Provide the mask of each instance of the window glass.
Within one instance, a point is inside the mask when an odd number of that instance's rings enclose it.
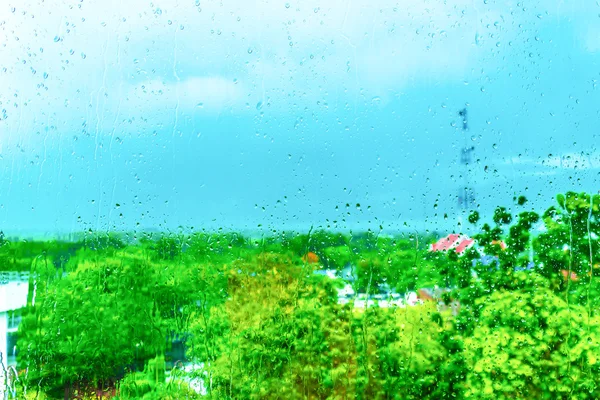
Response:
[[[600,249],[600,158],[597,122],[599,113],[600,7],[596,2],[551,0],[500,1],[366,0],[158,0],[154,1],[8,0],[0,4],[0,359],[0,394],[6,398],[231,399],[600,398]]]

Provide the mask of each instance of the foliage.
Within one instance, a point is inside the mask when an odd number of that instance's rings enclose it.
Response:
[[[159,356],[148,361],[143,371],[130,373],[125,376],[120,382],[118,400],[124,400],[133,399],[156,400],[195,399],[200,396],[190,388],[187,383],[180,380],[171,380],[167,381],[166,377],[165,362],[164,357]]]
[[[597,378],[599,372],[598,359],[600,352],[600,318],[589,317],[584,307],[571,305],[547,288],[539,287],[535,290],[498,291],[477,300],[477,304],[483,307],[480,318],[472,336],[466,339],[464,356],[469,368],[465,384],[467,397],[486,399],[543,398],[554,399],[569,398],[588,399],[597,398],[600,394]]]
[[[597,357],[600,352],[600,287],[598,279],[600,254],[600,196],[571,192],[557,196],[557,204],[540,214],[529,209],[525,196],[515,196],[513,207],[498,207],[487,220],[475,210],[469,217],[476,245],[464,252],[430,252],[426,246],[438,237],[415,234],[387,236],[375,231],[344,233],[310,229],[309,233],[279,232],[252,238],[233,232],[208,232],[132,235],[86,233],[74,242],[1,240],[0,259],[11,270],[31,270],[30,296],[19,331],[19,370],[28,370],[23,384],[43,390],[49,398],[75,397],[78,392],[120,387],[120,398],[197,398],[184,380],[166,380],[166,369],[175,361],[167,352],[173,339],[184,343],[188,362],[202,368],[186,379],[201,379],[213,399],[311,399],[595,398],[600,396],[600,374]],[[364,309],[340,302],[337,290],[349,283],[360,296],[387,293],[401,294],[426,288],[442,288],[442,297],[418,306],[381,308],[374,304]],[[349,266],[353,276],[334,280],[314,272],[326,268],[341,272]],[[460,305],[454,312],[441,306],[452,303]]]
[[[64,276],[55,274],[52,270],[38,271],[37,292],[34,304],[28,305],[19,329],[19,339],[18,346],[26,351],[19,352],[19,365],[30,370],[28,378],[31,385],[39,385],[49,393],[58,393],[78,382],[95,385],[116,378],[125,367],[132,366],[157,353],[164,352],[166,329],[160,314],[160,305],[151,288],[160,286],[159,277],[145,262],[143,255],[138,252],[120,252],[117,257],[98,260],[80,260],[72,272]]]

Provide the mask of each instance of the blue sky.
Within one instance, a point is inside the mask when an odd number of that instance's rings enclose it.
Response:
[[[175,228],[278,229],[307,229],[311,225],[343,229],[453,229],[460,218],[456,205],[457,188],[462,181],[458,157],[465,140],[457,110],[468,106],[470,127],[465,141],[475,146],[475,162],[470,173],[482,214],[498,204],[510,204],[514,194],[525,194],[539,211],[552,204],[555,193],[568,190],[599,191],[600,155],[598,144],[600,37],[600,7],[592,1],[356,1],[103,1],[25,1],[0,6],[0,227],[8,232],[51,233],[97,229]]]

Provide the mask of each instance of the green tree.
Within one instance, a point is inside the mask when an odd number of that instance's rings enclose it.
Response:
[[[125,367],[135,368],[135,364],[157,354],[162,354],[165,348],[166,332],[153,291],[158,277],[139,252],[119,252],[118,257],[95,260],[73,260],[77,265],[70,274],[57,276],[53,269],[37,271],[35,301],[30,303],[24,312],[23,320],[19,328],[19,367],[29,369],[28,378],[30,384],[40,387],[53,396],[64,393],[65,398],[70,398],[78,388],[103,386],[114,381]]]
[[[549,289],[539,286],[532,290],[498,291],[477,300],[476,304],[483,308],[472,336],[466,338],[464,356],[469,371],[465,383],[466,398],[497,399],[531,398],[560,399],[596,399],[600,394],[598,357],[600,353],[600,321],[597,316],[590,319],[584,307],[570,304]],[[526,272],[519,272],[519,279],[529,279]]]

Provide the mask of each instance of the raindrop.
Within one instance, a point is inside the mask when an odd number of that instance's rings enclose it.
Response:
[[[263,102],[261,101],[259,101],[256,105],[256,109],[259,110],[261,110],[263,106]]]
[[[59,36],[55,36],[54,39],[54,41],[55,43],[60,41],[60,37]]]

